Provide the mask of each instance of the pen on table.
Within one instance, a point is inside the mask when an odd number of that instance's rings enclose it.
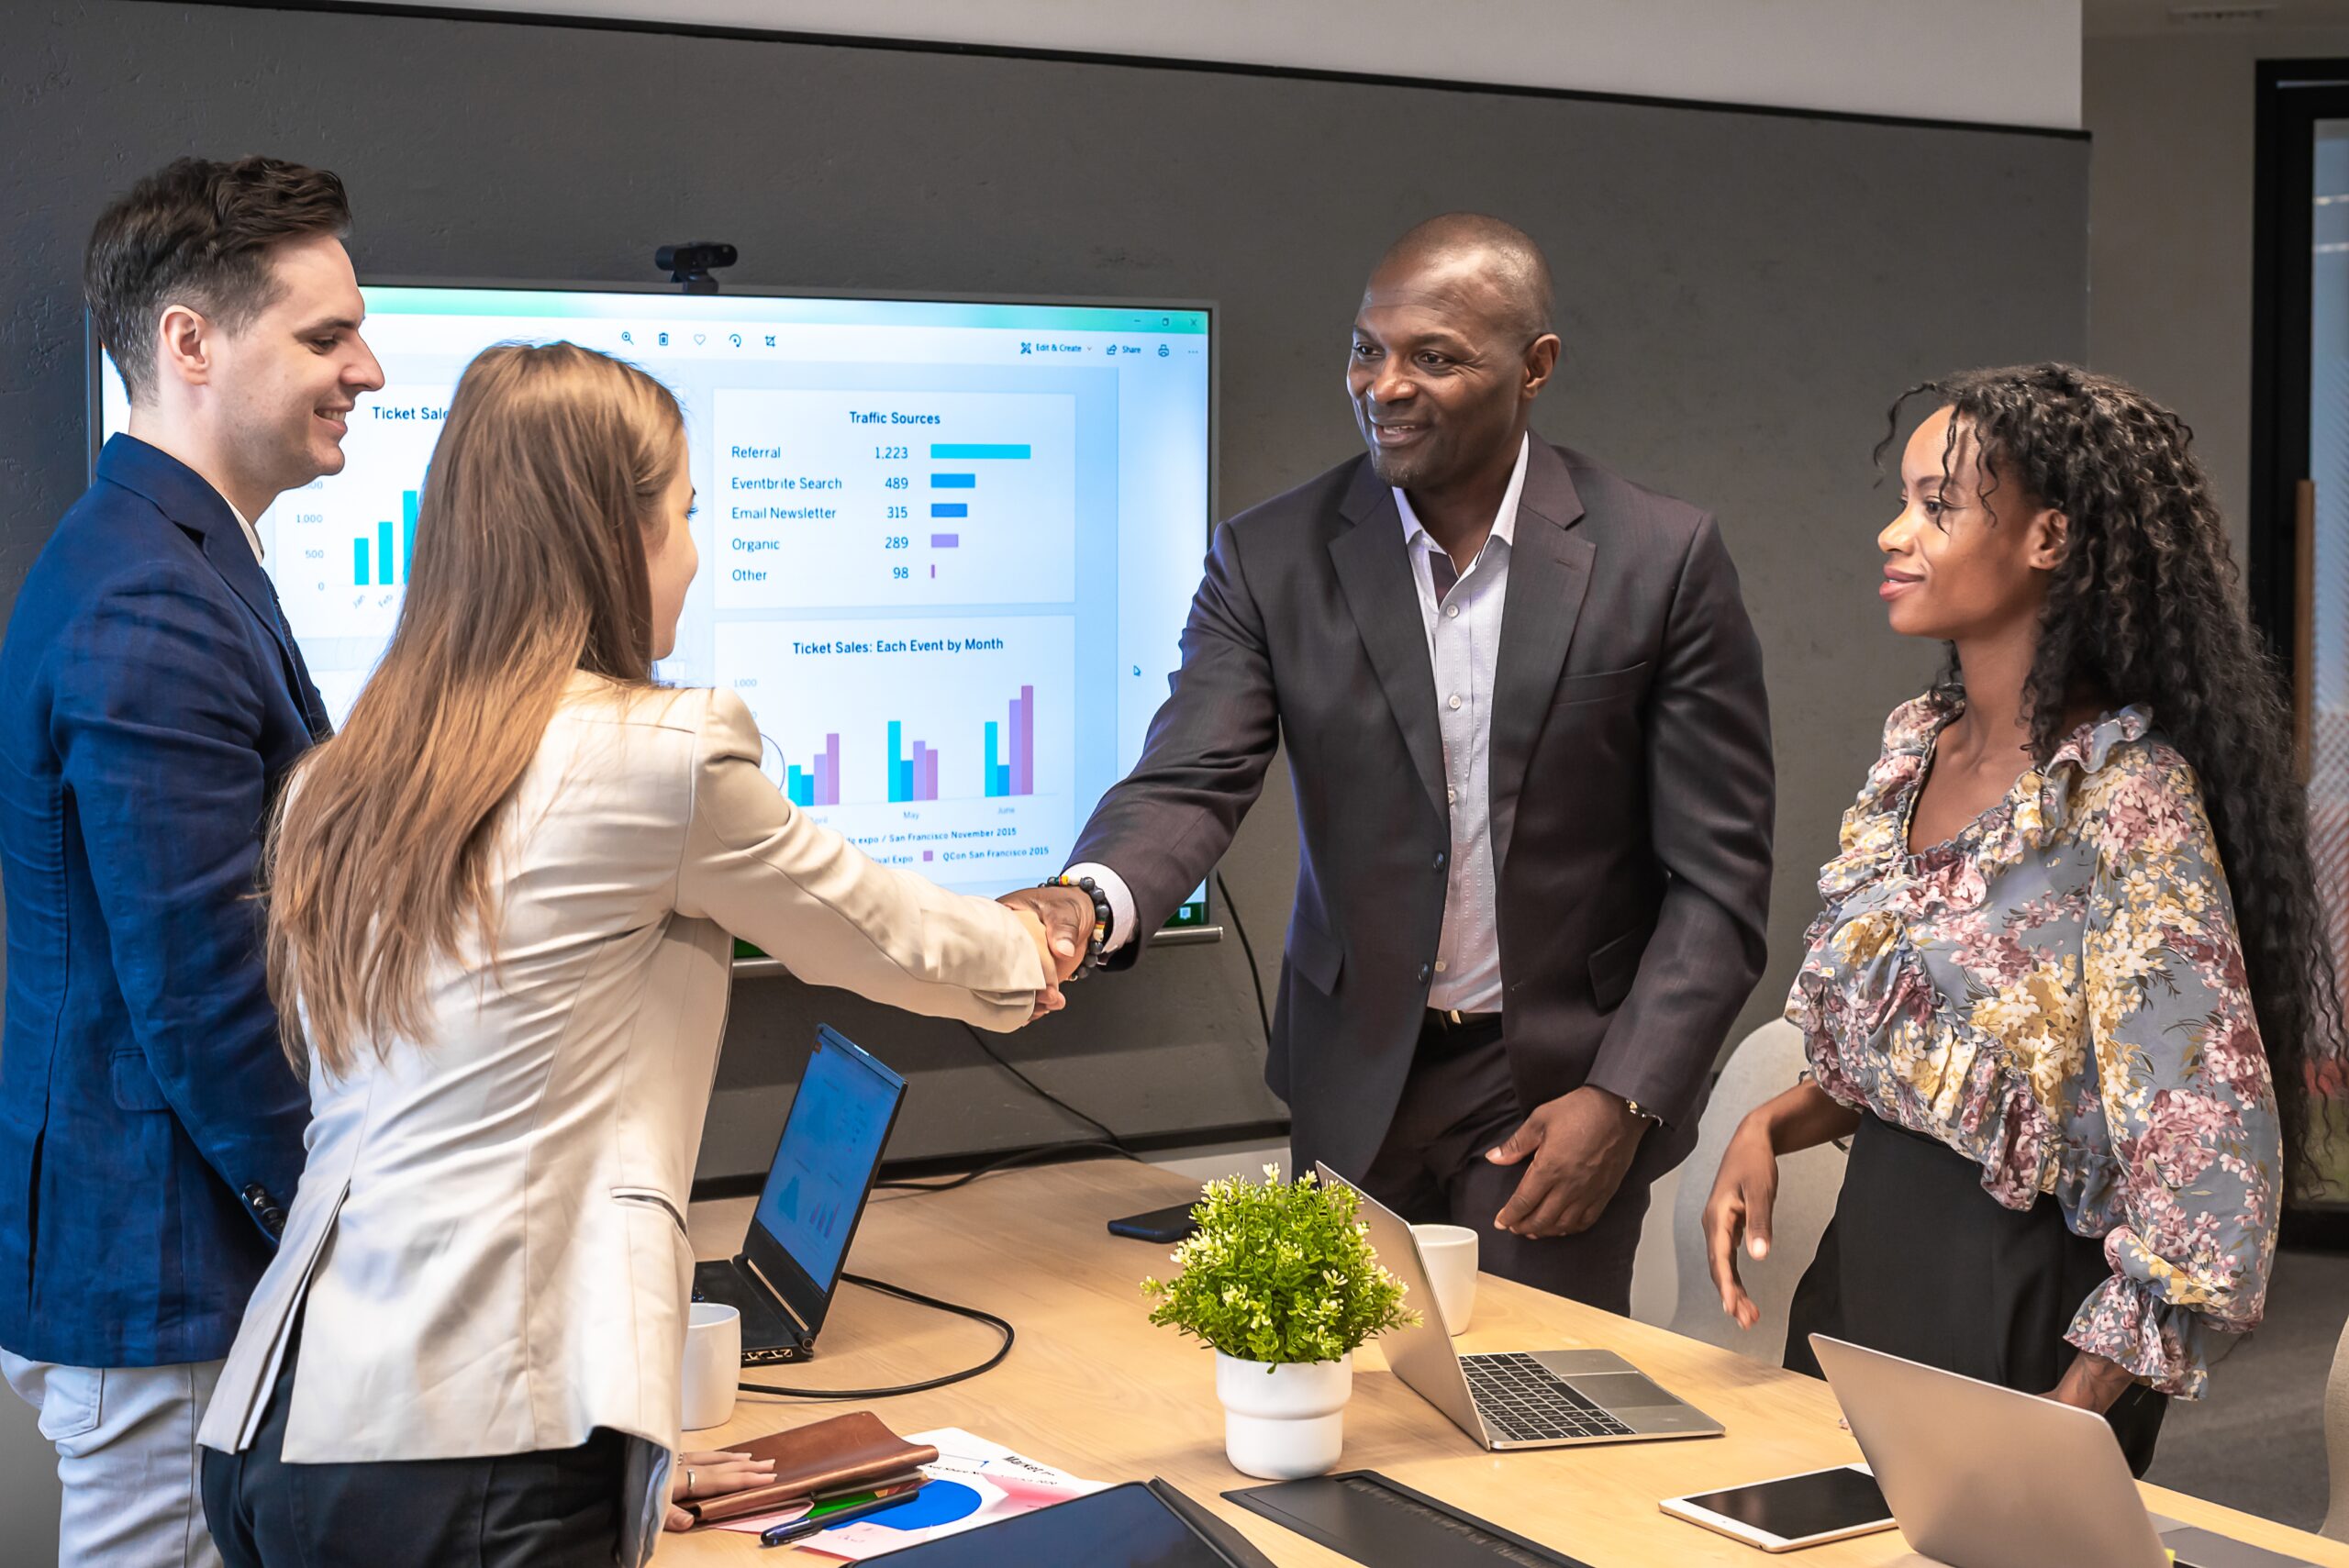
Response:
[[[910,1485],[901,1490],[883,1495],[826,1513],[815,1514],[769,1528],[760,1535],[760,1545],[769,1547],[787,1544],[831,1526],[859,1519],[910,1501],[919,1493],[920,1486]]]

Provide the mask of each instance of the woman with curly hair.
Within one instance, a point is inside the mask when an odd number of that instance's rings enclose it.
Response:
[[[1838,1208],[1791,1306],[1787,1364],[1817,1374],[1806,1335],[1817,1331],[2105,1414],[2137,1474],[2149,1465],[2167,1396],[2199,1396],[2210,1364],[2262,1316],[2284,1185],[2305,1148],[2310,1070],[2339,1049],[2340,1008],[2317,902],[2281,688],[2245,609],[2219,513],[2182,420],[2124,384],[2065,364],[1978,371],[1910,390],[1937,403],[1905,447],[1899,514],[1878,536],[1892,629],[1947,643],[1952,662],[1935,689],[1893,711],[1877,762],[1844,822],[1787,1015],[1804,1030],[1810,1074],[1745,1118],[1726,1150],[1703,1221],[1724,1310],[1749,1328],[1759,1314],[1737,1279],[1736,1249],[1765,1256],[1779,1155],[1847,1135],[1853,1141]]]

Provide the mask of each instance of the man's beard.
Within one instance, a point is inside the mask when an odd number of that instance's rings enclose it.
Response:
[[[1426,453],[1393,451],[1372,444],[1370,450],[1374,472],[1377,478],[1391,488],[1408,490],[1424,479],[1431,466]]]
[[[311,447],[311,409],[305,407],[297,424],[290,418],[275,419],[264,415],[250,415],[234,424],[234,439],[248,465],[247,478],[266,486],[272,497],[300,487],[325,474],[339,472],[342,464],[339,460],[322,468],[318,453]]]

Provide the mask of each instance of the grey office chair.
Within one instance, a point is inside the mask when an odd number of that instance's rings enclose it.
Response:
[[[2349,1541],[2349,1324],[2345,1324],[2330,1373],[2325,1397],[2325,1429],[2330,1464],[2330,1507],[2320,1533],[2335,1540]]]
[[[1709,1276],[1701,1218],[1724,1149],[1740,1120],[1752,1109],[1797,1083],[1805,1065],[1800,1032],[1783,1018],[1765,1024],[1738,1045],[1719,1077],[1670,1207],[1669,1227],[1677,1284],[1667,1328],[1777,1365],[1784,1354],[1787,1312],[1796,1284],[1809,1262],[1834,1207],[1846,1163],[1844,1152],[1830,1144],[1781,1159],[1779,1190],[1774,1209],[1771,1255],[1765,1261],[1740,1256],[1740,1277],[1763,1315],[1753,1330],[1742,1330],[1723,1313]]]

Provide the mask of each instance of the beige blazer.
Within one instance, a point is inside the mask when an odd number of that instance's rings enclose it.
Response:
[[[1001,906],[882,866],[796,811],[760,770],[761,740],[745,706],[728,690],[627,691],[584,675],[573,680],[502,824],[496,962],[445,963],[429,980],[431,1040],[380,1039],[348,1078],[313,1067],[306,1163],[276,1258],[253,1296],[199,1435],[206,1446],[236,1451],[252,1440],[295,1316],[307,1299],[283,1456],[290,1463],[472,1457],[573,1447],[605,1426],[674,1450],[680,1423],[679,1375],[693,1261],[683,1221],[728,1006],[731,932],[753,941],[807,982],[843,987],[906,1009],[1006,1031],[1026,1021],[1044,973],[1021,921]]]

